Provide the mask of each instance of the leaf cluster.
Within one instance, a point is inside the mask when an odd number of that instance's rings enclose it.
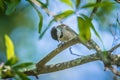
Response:
[[[8,35],[5,35],[5,39],[6,49],[7,61],[4,63],[0,63],[0,78],[6,78],[6,76],[12,76],[17,80],[31,80],[27,77],[28,76],[23,73],[25,71],[31,70],[35,68],[35,64],[34,64],[30,62],[29,62],[18,64],[18,60],[19,61],[14,51],[14,45],[12,41]]]

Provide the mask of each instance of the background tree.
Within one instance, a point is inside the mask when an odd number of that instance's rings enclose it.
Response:
[[[113,0],[108,1],[108,0],[79,0],[8,0],[0,0],[0,45],[1,43],[0,50],[0,79],[9,78],[13,77],[18,80],[25,80],[34,79],[34,77],[27,77],[30,76],[34,76],[37,78],[47,80],[55,80],[59,78],[59,77],[64,80],[69,79],[73,79],[77,80],[81,79],[84,80],[88,79],[93,80],[99,80],[97,79],[104,80],[108,79],[111,80],[115,79],[119,79],[120,74],[119,69],[120,64],[119,62],[120,58],[119,53],[119,35],[120,30],[119,25],[120,27],[119,14],[119,5],[120,1],[118,0],[113,1]],[[65,24],[75,30],[80,36],[76,38],[63,44],[59,47],[57,47],[58,43],[52,39],[50,35],[50,31],[53,26],[57,26],[60,24]],[[71,55],[67,48],[68,48],[72,45],[72,52],[82,56],[77,56]],[[90,43],[92,49],[84,46],[86,43]],[[62,70],[64,71],[53,73],[52,72],[59,71]],[[46,73],[48,77],[40,74],[45,74]],[[68,78],[67,75],[71,75]],[[86,73],[83,77],[82,75]],[[77,68],[74,66],[78,66]],[[52,74],[47,74],[48,73]],[[96,78],[95,76],[96,73]]]

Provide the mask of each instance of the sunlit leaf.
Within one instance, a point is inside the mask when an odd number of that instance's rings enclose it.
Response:
[[[83,8],[96,7],[107,7],[112,5],[116,3],[112,2],[104,1],[105,2],[95,3],[90,3],[83,6],[81,7]]]
[[[89,24],[87,21],[80,17],[77,17],[78,22],[79,34],[80,39],[84,42],[86,42],[91,39],[90,25]]]
[[[11,60],[9,59],[16,57],[15,53],[14,52],[14,45],[12,41],[8,35],[5,35],[5,41],[7,54],[7,60]]]
[[[81,1],[82,0],[76,0],[76,8],[80,5]]]
[[[66,10],[68,11],[64,11],[64,12],[54,16],[55,18],[55,20],[60,20],[66,18],[74,13],[74,11],[72,10]]]
[[[40,39],[44,36],[45,32],[49,29],[51,25],[51,24],[56,20],[52,19],[43,31],[40,35],[39,37]]]
[[[12,41],[8,35],[5,35],[5,39],[6,49],[7,56],[7,60],[6,64],[7,64],[11,65],[16,63],[18,60],[14,52],[14,45]]]
[[[72,1],[70,0],[59,0],[62,2],[72,7]]]
[[[13,66],[13,68],[15,71],[19,71],[22,72],[31,70],[35,69],[35,64],[34,64],[31,62],[26,62],[28,63],[24,63]]]
[[[6,13],[5,11],[6,15],[9,15],[15,11],[17,5],[19,4],[20,0],[11,0],[7,1],[7,0],[5,2],[7,6]]]
[[[16,72],[14,76],[15,79],[18,80],[30,80],[27,76],[26,74],[20,72]]]

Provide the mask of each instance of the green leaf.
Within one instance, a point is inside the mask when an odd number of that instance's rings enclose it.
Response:
[[[93,24],[92,23],[91,19],[85,15],[83,13],[82,15],[88,22],[90,26],[94,32],[96,36],[100,39],[101,42],[102,40],[99,34],[96,30]]]
[[[14,46],[12,41],[8,35],[5,35],[5,41],[7,54],[7,60],[11,60],[9,59],[16,57],[15,53],[14,52]]]
[[[42,28],[43,24],[43,17],[41,13],[39,11],[39,15],[40,19],[38,32],[41,33]]]
[[[15,55],[14,50],[14,45],[12,41],[8,35],[5,35],[5,39],[6,49],[7,56],[7,60],[6,64],[8,65],[12,65],[18,62],[17,56]]]
[[[38,15],[40,19],[39,24],[38,32],[41,33],[42,28],[43,24],[43,17],[41,13],[42,12],[40,12],[37,10]]]
[[[88,4],[87,4],[81,7],[84,8],[96,7],[100,6],[100,3],[90,3]]]
[[[6,60],[8,61],[4,64],[7,65],[11,65],[11,66],[17,63],[18,62],[18,58],[16,57],[11,58],[10,60]]]
[[[43,17],[41,13],[38,8],[34,6],[33,2],[30,0],[26,0],[28,1],[29,1],[29,2],[37,12],[38,15],[40,20],[39,23],[38,31],[40,34],[42,29],[43,23]],[[38,2],[42,5],[40,6],[45,6],[45,4],[37,0],[37,2],[36,3]],[[36,4],[36,5],[37,5],[38,4]]]
[[[14,76],[15,79],[18,80],[30,80],[27,76],[26,74],[20,72],[16,72]]]
[[[101,42],[102,40],[99,34],[96,30],[94,26],[91,26],[91,27],[95,34],[100,40]]]
[[[71,8],[72,6],[72,1],[70,0],[59,0],[62,2],[70,6]]]
[[[99,34],[96,30],[93,24],[92,25],[92,20],[88,17],[86,15],[82,14],[82,15],[84,18],[88,23],[95,34],[99,39],[101,42],[103,46],[103,47],[105,51],[105,48],[102,40]]]
[[[26,62],[28,63],[24,63],[13,66],[12,68],[16,71],[22,72],[31,70],[35,69],[35,64],[34,64],[31,62]]]
[[[6,15],[9,15],[14,12],[16,8],[20,1],[21,0],[8,0],[10,1],[6,0],[5,2],[7,6],[6,13],[5,11]]]
[[[81,1],[82,0],[76,0],[76,8],[80,5]]]
[[[40,39],[44,36],[45,32],[49,29],[51,25],[55,20],[53,18],[49,23],[44,30],[40,35],[39,37]]]
[[[90,3],[83,6],[81,7],[83,8],[96,7],[107,7],[112,5],[116,3],[112,2],[104,1],[105,2],[95,3]]]
[[[55,20],[60,20],[66,18],[74,13],[74,11],[72,10],[66,10],[68,11],[64,11],[64,12],[54,16],[55,18]]]
[[[86,20],[80,17],[77,17],[78,24],[79,32],[80,32],[79,35],[80,39],[84,42],[86,42],[91,39],[91,35],[89,22]]]

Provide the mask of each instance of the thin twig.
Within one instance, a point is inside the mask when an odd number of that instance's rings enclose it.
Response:
[[[112,52],[119,47],[120,47],[120,42],[119,44],[115,46],[111,49],[109,50],[110,54]]]
[[[97,52],[101,51],[101,48],[93,41],[95,40],[90,40],[89,42]],[[98,9],[98,7],[94,7],[90,15],[90,19],[92,20],[94,16]],[[96,0],[96,3],[100,3],[102,1],[100,0]]]
[[[118,12],[117,15],[117,16],[116,20],[119,25],[120,25],[119,16]]]
[[[70,54],[77,56],[81,56],[81,55],[74,53],[73,54],[72,47],[69,48]]]
[[[97,11],[98,7],[94,7],[91,13],[90,18],[91,19],[93,19],[94,15]],[[96,3],[100,3],[102,1],[100,0],[96,0]]]
[[[37,0],[27,0],[32,3],[33,3],[39,7],[43,7],[42,6]],[[49,8],[43,8],[44,11],[48,14],[52,16],[54,16],[56,15],[47,9]]]

